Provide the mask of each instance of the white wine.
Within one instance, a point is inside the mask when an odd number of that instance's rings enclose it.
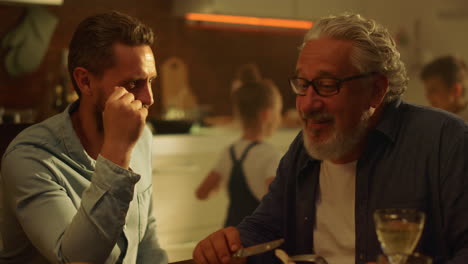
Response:
[[[388,257],[390,264],[401,264],[406,263],[407,258],[414,250],[420,238],[424,226],[425,218],[424,212],[412,209],[379,209],[374,212],[374,219],[376,227],[376,232],[384,252]]]
[[[398,254],[410,255],[415,248],[420,238],[422,231],[423,227],[423,223],[414,223],[408,222],[404,220],[387,220],[387,221],[378,223],[376,230],[378,238],[381,243],[384,253],[389,256],[393,255]]]

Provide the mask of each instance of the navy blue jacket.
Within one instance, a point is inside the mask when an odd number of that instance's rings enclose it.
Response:
[[[396,100],[385,107],[380,121],[367,138],[366,147],[357,164],[355,205],[356,241],[356,263],[364,263],[375,260],[377,255],[382,253],[376,234],[372,214],[376,208],[416,208],[426,212],[426,222],[422,237],[415,251],[434,257],[434,264],[440,263],[463,264],[468,263],[468,126],[464,121],[455,116],[439,110],[409,104]],[[303,145],[302,131],[295,139],[278,166],[277,175],[268,192],[257,209],[238,226],[243,244],[247,246],[279,238],[286,238],[282,247],[289,255],[312,253],[316,201],[318,192],[320,161],[309,157]],[[248,262],[259,263],[276,263],[276,258],[271,252],[250,258]]]

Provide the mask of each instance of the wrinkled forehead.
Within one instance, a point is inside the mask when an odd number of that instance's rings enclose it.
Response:
[[[296,72],[306,75],[311,75],[316,74],[319,72],[329,72],[337,74],[352,72],[352,66],[350,57],[352,49],[352,41],[332,39],[324,37],[324,38],[312,39],[306,42],[302,50],[300,51],[296,66]]]

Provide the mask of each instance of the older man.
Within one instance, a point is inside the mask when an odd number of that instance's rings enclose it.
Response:
[[[290,78],[291,87],[296,94],[296,105],[304,124],[303,130],[292,143],[279,165],[276,178],[258,208],[238,226],[225,228],[210,235],[196,246],[192,257],[199,263],[229,263],[232,259],[231,254],[240,248],[284,237],[283,249],[290,255],[313,253],[321,255],[331,263],[364,263],[374,261],[382,251],[376,235],[372,213],[378,208],[414,208],[425,212],[427,216],[424,230],[416,251],[433,257],[436,263],[468,263],[468,152],[468,127],[463,121],[448,114],[402,102],[400,95],[406,90],[407,76],[394,42],[386,29],[372,20],[356,15],[343,15],[321,18],[305,36],[296,67],[296,75]],[[271,252],[249,258],[252,263],[272,263],[276,257]]]
[[[54,263],[77,262],[106,263],[167,263],[166,253],[160,248],[156,236],[155,219],[152,212],[151,132],[144,126],[149,106],[153,104],[151,82],[157,75],[153,53],[151,47],[154,37],[151,29],[134,18],[117,12],[110,12],[89,17],[80,23],[71,40],[69,54],[69,70],[76,90],[80,97],[78,101],[70,105],[64,112],[25,130],[11,143],[2,160],[2,182],[3,208],[0,219],[4,249],[0,251],[0,263]]]
[[[452,56],[443,56],[435,59],[424,66],[421,72],[421,78],[424,84],[427,99],[433,107],[440,108],[458,115],[468,122],[468,101],[466,97],[468,82],[468,70],[464,61],[458,57]]]

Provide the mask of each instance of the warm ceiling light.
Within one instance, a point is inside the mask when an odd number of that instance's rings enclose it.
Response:
[[[253,17],[241,16],[223,15],[213,14],[193,13],[189,13],[185,15],[186,20],[191,21],[207,22],[218,23],[233,24],[242,25],[257,26],[274,27],[284,28],[303,29],[307,29],[312,28],[313,22],[304,20],[295,20],[283,19],[265,18]]]

